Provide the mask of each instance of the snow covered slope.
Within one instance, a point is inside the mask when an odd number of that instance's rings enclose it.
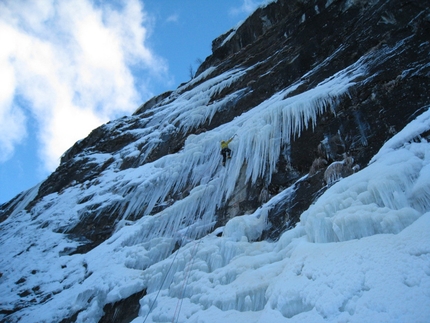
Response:
[[[396,12],[401,1],[374,2],[327,1],[291,2],[278,0],[260,9],[218,45],[202,65],[195,79],[141,106],[134,115],[106,124],[67,150],[59,167],[47,180],[0,207],[0,322],[429,322],[430,316],[430,98],[427,92],[430,76],[429,49],[430,13],[427,6],[409,3]],[[231,143],[233,156],[223,168],[218,143],[236,135]],[[331,33],[342,22],[344,32]]]

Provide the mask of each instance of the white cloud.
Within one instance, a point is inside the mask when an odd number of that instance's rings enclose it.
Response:
[[[257,7],[261,5],[263,3],[267,2],[267,0],[243,0],[243,2],[241,6],[236,8],[232,8],[230,11],[230,15],[234,16],[244,14],[248,15],[250,14],[257,9]]]
[[[0,21],[0,38],[3,43],[2,48],[0,51],[0,102],[0,162],[3,162],[9,159],[13,154],[14,146],[22,141],[26,135],[25,124],[26,118],[21,108],[14,106],[13,97],[15,92],[16,80],[14,69],[8,61],[14,57],[9,58],[8,53],[14,50],[14,35],[12,30],[10,29]]]
[[[0,51],[0,87],[0,162],[7,160],[12,156],[15,145],[23,141],[26,135],[26,113],[31,113],[37,122],[40,155],[47,170],[52,170],[57,166],[60,155],[76,141],[86,136],[91,130],[110,119],[132,112],[146,99],[151,95],[151,90],[144,86],[148,79],[167,80],[167,67],[165,62],[154,54],[145,44],[151,22],[138,0],[125,1],[121,4],[113,6],[105,2],[98,8],[90,0],[48,1],[23,1],[11,0],[0,3],[0,37],[2,44]],[[23,107],[17,97],[23,97],[30,105]],[[134,71],[139,71],[138,79]]]
[[[169,16],[166,20],[168,22],[178,22],[179,20],[179,15],[177,14],[173,14]]]
[[[0,163],[8,160],[13,154],[14,149],[14,145],[20,143],[26,136],[25,122],[26,120],[25,115],[19,107],[10,107],[5,109],[1,108],[0,111]],[[0,106],[3,107],[3,102],[0,102]]]

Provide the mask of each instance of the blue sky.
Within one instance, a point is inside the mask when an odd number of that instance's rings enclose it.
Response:
[[[211,41],[244,20],[259,5],[268,0],[139,0],[123,1],[77,0],[61,1],[57,0],[33,1],[6,0],[0,3],[0,37],[2,44],[0,51],[0,160],[0,204],[6,202],[22,191],[30,188],[43,180],[57,167],[61,154],[78,140],[85,137],[91,130],[108,121],[132,113],[141,104],[153,96],[175,88],[181,83],[190,80],[190,67],[196,71],[198,60],[204,60],[211,52]]]

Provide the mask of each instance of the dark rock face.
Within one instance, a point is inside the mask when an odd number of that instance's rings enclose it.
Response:
[[[138,316],[140,306],[139,301],[146,294],[146,290],[141,292],[138,292],[126,298],[112,304],[107,304],[103,309],[105,314],[99,321],[99,323],[126,323],[130,322]]]
[[[298,222],[301,214],[328,188],[324,173],[328,167],[349,157],[354,161],[348,170],[339,172],[340,176],[346,176],[359,168],[364,168],[385,142],[414,118],[430,106],[429,86],[430,82],[430,11],[428,1],[364,1],[279,0],[255,11],[236,31],[231,31],[212,41],[213,54],[204,61],[197,72],[201,79],[181,86],[176,93],[183,93],[197,87],[204,82],[239,67],[247,70],[245,75],[211,96],[210,103],[219,101],[236,92],[235,99],[230,100],[209,119],[193,128],[182,129],[179,124],[174,124],[161,135],[157,145],[152,146],[133,130],[147,128],[153,123],[151,108],[160,108],[175,101],[175,92],[167,92],[142,105],[134,115],[111,122],[94,130],[88,137],[78,142],[63,155],[60,166],[40,187],[37,195],[25,208],[31,213],[40,200],[52,193],[60,194],[69,187],[89,187],[105,172],[135,168],[181,150],[188,136],[214,129],[262,103],[281,90],[297,84],[297,88],[287,96],[295,96],[310,90],[342,70],[360,61],[365,63],[366,69],[354,82],[347,94],[336,99],[336,105],[327,101],[325,111],[288,143],[282,143],[280,156],[274,173],[267,172],[253,184],[240,175],[235,187],[235,193],[216,210],[217,222],[215,226],[223,226],[231,217],[253,212],[270,198],[293,186],[295,192],[275,205],[269,212],[269,226],[259,239],[277,239],[281,233]],[[74,253],[86,253],[110,237],[122,211],[128,208],[128,201],[110,201],[109,207],[90,204],[80,215],[80,223],[63,230],[72,238],[83,242]],[[0,221],[4,221],[14,210],[14,206],[25,198],[22,194],[0,208]],[[169,201],[163,201],[156,206],[132,215],[134,220],[145,215],[153,215],[167,207]],[[102,322],[110,322],[117,308],[127,311],[127,303],[106,306]],[[176,200],[186,197],[193,186],[190,182],[181,192],[171,192],[171,197]],[[115,158],[137,141],[140,154],[125,154],[121,159]],[[136,311],[136,298],[130,300],[132,314]],[[92,200],[92,196],[86,196],[79,203],[84,204]],[[212,73],[204,74],[210,67],[215,67]]]

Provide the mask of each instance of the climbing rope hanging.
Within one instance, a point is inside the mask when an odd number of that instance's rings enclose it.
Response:
[[[187,286],[188,280],[191,270],[192,267],[194,263],[196,254],[197,254],[199,244],[200,244],[201,240],[197,241],[194,241],[194,244],[193,249],[191,253],[191,257],[190,261],[189,261],[184,273],[184,279],[182,287],[182,291],[179,299],[178,300],[176,308],[172,319],[172,323],[177,323],[179,319],[179,315],[181,310],[184,297],[186,288]]]
[[[187,267],[185,271],[186,278],[183,285],[182,290],[181,296],[178,302],[173,318],[172,322],[176,321],[175,320],[176,316],[179,316],[180,311],[182,306],[182,302],[186,287],[187,282],[191,268],[194,262],[195,256],[197,252],[200,241],[194,240],[194,244],[193,249],[191,253],[191,260],[190,258],[191,264],[189,262]],[[155,297],[151,304],[151,305],[143,321],[145,323],[153,309],[161,291],[164,284],[172,268],[177,256],[183,245],[183,240],[184,242],[189,230],[189,226],[186,231],[179,247],[176,251],[171,263],[163,278],[159,288]]]
[[[171,263],[165,275],[164,276],[156,295],[150,307],[148,312],[143,321],[143,323],[145,323],[147,319],[152,311],[156,301],[161,291],[162,287],[164,284],[171,269],[179,252],[180,249],[178,249],[175,254]]]

